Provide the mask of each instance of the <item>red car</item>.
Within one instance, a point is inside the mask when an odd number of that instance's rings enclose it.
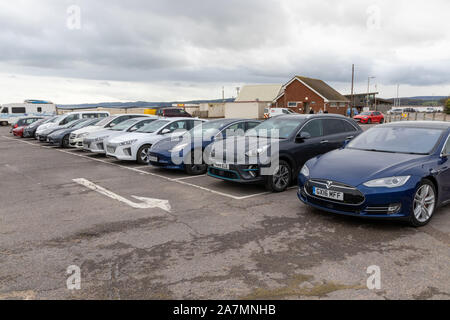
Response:
[[[384,116],[381,112],[375,111],[366,111],[368,112],[363,112],[353,118],[356,121],[360,123],[367,124],[376,123],[380,123],[380,124],[384,123]]]
[[[25,126],[20,126],[22,127],[18,127],[14,128],[12,132],[14,136],[23,137],[23,133],[25,128]]]
[[[30,125],[37,121],[38,121],[43,118],[41,117],[23,117],[25,118],[20,118],[18,121],[13,124],[10,132],[12,132],[14,136],[22,137],[23,139],[23,133],[25,128]]]

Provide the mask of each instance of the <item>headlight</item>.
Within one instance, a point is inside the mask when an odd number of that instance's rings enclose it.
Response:
[[[265,152],[266,152],[269,147],[269,145],[265,145],[267,146],[259,147],[261,148],[251,150],[245,153],[246,156],[249,157],[254,157],[259,155]]]
[[[131,145],[135,143],[136,141],[137,143],[137,139],[132,140],[126,141],[119,143],[119,146]]]
[[[80,133],[82,134],[78,134],[77,137],[77,138],[81,138],[85,137],[90,133]]]
[[[308,167],[307,168],[306,163],[302,168],[300,172],[303,176],[308,177],[309,177],[310,173],[310,171]]]
[[[175,146],[175,147],[168,151],[172,153],[173,152],[178,152],[182,150],[190,144],[188,143],[182,143],[184,144],[179,144]]]
[[[391,188],[400,187],[406,184],[408,180],[409,180],[411,176],[399,176],[397,177],[391,177],[379,179],[372,180],[365,183],[364,182],[364,186],[369,187],[384,187]]]

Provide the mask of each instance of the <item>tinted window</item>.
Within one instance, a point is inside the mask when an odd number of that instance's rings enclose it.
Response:
[[[312,120],[305,125],[301,131],[302,132],[309,133],[312,138],[317,137],[319,137],[323,135],[323,131],[322,120]]]
[[[338,119],[324,119],[323,122],[323,129],[324,135],[329,135],[338,134],[346,132],[342,121]]]
[[[275,117],[261,123],[252,130],[247,133],[248,136],[252,136],[271,137],[273,133],[275,136],[278,132],[278,137],[284,139],[288,138],[295,133],[297,129],[304,121],[304,119],[300,119],[295,117],[292,119],[287,119],[283,116],[280,120],[279,117]]]
[[[443,152],[446,155],[450,155],[450,135],[448,139],[448,140]]]
[[[5,107],[3,108],[1,113],[8,113],[9,112],[8,107]]]
[[[343,128],[344,126],[344,131],[347,132],[353,132],[358,130],[352,125],[352,124],[347,121],[343,120],[341,120],[342,122]]]
[[[27,113],[26,112],[26,108],[22,107],[12,107],[11,109],[13,114]]]
[[[260,122],[248,122],[247,125],[247,130],[253,129],[254,128],[260,124]]]

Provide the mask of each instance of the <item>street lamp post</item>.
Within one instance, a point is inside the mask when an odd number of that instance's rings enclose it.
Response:
[[[373,76],[369,76],[368,79],[367,97],[366,103],[366,107],[369,108],[369,104],[370,90],[370,79],[374,79],[377,77]]]

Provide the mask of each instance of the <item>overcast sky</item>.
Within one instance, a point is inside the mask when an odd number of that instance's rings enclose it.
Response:
[[[375,83],[382,97],[390,98],[396,96],[396,84],[401,83],[400,96],[431,95],[450,95],[450,0],[392,0],[380,1],[348,0],[344,1],[326,0],[166,0],[156,1],[120,0],[96,1],[74,0],[16,0],[0,2],[0,103],[19,102],[28,99],[48,99],[60,104],[114,101],[162,101],[221,98],[223,85],[227,97],[236,96],[236,87],[246,84],[265,83],[285,83],[295,74],[323,79],[344,94],[350,93],[351,63],[356,65],[356,92],[367,92],[367,76],[376,76],[371,81],[371,91],[375,91]]]

